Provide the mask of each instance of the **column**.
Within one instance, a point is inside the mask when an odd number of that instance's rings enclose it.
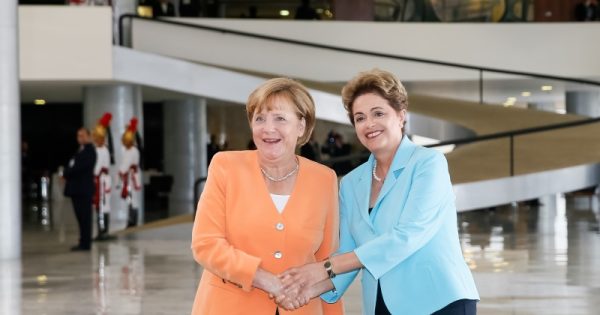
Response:
[[[192,213],[195,207],[194,192],[194,184],[198,178],[206,176],[206,145],[208,141],[206,117],[206,99],[191,97],[182,101],[169,101],[164,103],[164,169],[165,174],[173,176],[173,185],[169,199],[169,216]]]
[[[135,116],[139,121],[138,126],[138,130],[144,142],[143,125],[144,127],[141,87],[133,85],[122,84],[120,85],[105,85],[84,87],[84,125],[88,128],[93,128],[96,124],[99,118],[106,112],[110,112],[113,117],[110,126],[114,149],[115,164],[111,168],[111,175],[113,179],[113,190],[111,202],[111,231],[122,229],[126,226],[127,214],[127,206],[114,186],[118,183],[118,169],[120,161],[122,161],[123,147],[121,143],[121,137],[131,118]],[[144,222],[143,189],[139,201],[140,207],[138,216],[140,224]]]
[[[18,41],[18,16],[17,1],[4,1],[0,13],[0,140],[0,261],[4,260],[21,259],[21,188],[20,135],[21,131],[20,120]]]
[[[600,117],[600,92],[596,91],[566,91],[566,109],[567,113],[575,114],[584,116],[595,117]]]
[[[21,277],[22,273],[21,261],[17,259],[11,260],[0,260],[0,314],[21,315],[21,294],[22,281]]]
[[[595,118],[600,117],[600,92],[596,91],[567,91],[565,99],[566,105],[566,112],[570,114],[574,114],[578,115],[591,117]],[[597,185],[596,191],[600,191],[600,185]]]
[[[197,154],[199,163],[198,164],[199,168],[198,173],[199,177],[206,177],[208,173],[207,172],[208,163],[207,156],[207,146],[209,139],[208,129],[207,114],[207,102],[205,98],[200,98],[202,99],[198,99],[197,108],[197,119],[199,126],[199,132],[198,141],[199,141]]]

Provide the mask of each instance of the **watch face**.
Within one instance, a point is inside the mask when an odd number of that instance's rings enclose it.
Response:
[[[330,261],[326,261],[324,265],[325,268],[330,268],[331,266],[331,262]]]

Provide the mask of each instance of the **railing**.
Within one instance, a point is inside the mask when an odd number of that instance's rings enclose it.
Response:
[[[131,14],[125,14],[119,17],[119,44],[123,46],[124,19],[138,19],[179,26],[198,29],[206,31],[228,34],[301,46],[366,56],[419,63],[429,65],[435,65],[460,69],[477,71],[479,76],[478,84],[479,92],[479,102],[483,104],[484,96],[484,72],[528,77],[562,82],[600,87],[600,82],[596,81],[521,71],[508,70],[442,61],[369,51],[316,43],[299,40],[283,38],[216,27],[184,23],[172,20],[146,18]],[[510,138],[510,176],[514,176],[514,140],[515,136],[578,126],[600,122],[600,118],[593,118],[584,120],[523,129],[461,139],[444,141],[427,147],[435,147],[449,145],[458,145],[504,138]],[[346,161],[350,159],[363,158],[369,155],[357,154],[349,157],[331,159],[323,163],[329,165],[333,163]],[[204,177],[199,180],[206,180]]]
[[[480,103],[483,103],[483,76],[484,72],[529,77],[541,79],[560,81],[577,84],[590,85],[600,87],[600,82],[596,81],[536,73],[520,71],[508,70],[457,63],[391,54],[335,46],[279,37],[246,32],[210,26],[191,24],[165,19],[143,17],[131,14],[124,14],[119,17],[119,45],[124,46],[124,19],[138,19],[191,28],[225,34],[229,34],[258,39],[309,47],[359,55],[384,58],[403,61],[454,68],[458,69],[478,71],[479,77],[479,97]]]
[[[587,119],[575,121],[528,128],[521,129],[478,136],[466,138],[443,141],[433,144],[423,146],[431,148],[453,145],[461,145],[505,138],[509,138],[510,143],[509,148],[510,170],[510,177],[514,176],[514,162],[515,158],[514,147],[514,138],[518,136],[549,131],[569,128],[592,124],[596,123],[600,123],[600,118],[593,118],[591,119]],[[366,160],[371,153],[367,152],[365,153],[357,153],[347,156],[332,158],[321,162],[331,167],[335,164],[349,161]]]

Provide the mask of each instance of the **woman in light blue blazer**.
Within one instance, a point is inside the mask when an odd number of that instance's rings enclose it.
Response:
[[[287,289],[287,294],[275,300],[287,309],[298,308],[322,293],[321,298],[330,303],[337,301],[344,293],[358,273],[362,269],[363,314],[394,314],[421,315],[476,314],[476,306],[479,296],[470,271],[463,258],[458,237],[455,199],[445,157],[434,150],[415,145],[403,133],[408,102],[405,88],[394,75],[385,71],[375,69],[360,74],[347,83],[342,92],[343,102],[361,143],[372,153],[369,160],[342,178],[340,190],[340,247],[336,254],[323,261],[288,270],[280,276]]]

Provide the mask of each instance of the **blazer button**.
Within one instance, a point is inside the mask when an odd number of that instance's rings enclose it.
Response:
[[[275,227],[277,229],[275,230],[282,231],[284,230],[284,224],[280,222],[281,223],[277,223]]]
[[[281,259],[283,255],[282,255],[281,251],[277,251],[274,253],[274,257],[277,259]]]

